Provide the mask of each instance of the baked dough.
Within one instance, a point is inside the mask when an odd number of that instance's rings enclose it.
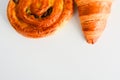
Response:
[[[8,5],[7,12],[8,18],[11,24],[16,31],[23,35],[27,37],[34,38],[38,38],[47,36],[53,33],[62,26],[63,26],[62,24],[68,21],[71,17],[73,13],[73,1],[71,0],[10,0]]]
[[[79,13],[80,21],[82,26],[82,30],[86,39],[88,43],[93,44],[94,44],[101,35],[103,32],[105,28],[107,20],[111,10],[111,7],[113,0],[75,0],[76,4],[77,4]]]

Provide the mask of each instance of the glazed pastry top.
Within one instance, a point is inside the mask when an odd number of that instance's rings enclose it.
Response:
[[[50,34],[51,33],[55,31],[56,31],[56,29],[60,27],[61,24],[67,21],[71,18],[73,11],[73,1],[71,0],[10,0],[9,4],[8,5],[8,11],[7,9],[8,14],[8,18],[13,27],[19,32],[26,36],[31,37],[43,37]]]

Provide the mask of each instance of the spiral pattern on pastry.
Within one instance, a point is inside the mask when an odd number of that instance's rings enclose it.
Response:
[[[73,13],[73,1],[71,0],[10,0],[8,5],[7,12],[8,18],[11,24],[16,31],[23,35],[27,37],[36,38],[44,37],[49,35],[53,33],[63,25],[61,24],[63,24],[70,19]]]

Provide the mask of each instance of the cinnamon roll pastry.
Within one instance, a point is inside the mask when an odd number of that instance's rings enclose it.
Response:
[[[78,7],[79,15],[82,27],[82,30],[86,39],[88,43],[93,44],[94,44],[101,35],[103,32],[105,28],[107,20],[111,10],[111,6],[113,1],[111,0],[75,0],[76,3]]]
[[[47,36],[53,33],[58,29],[59,29],[61,25],[70,19],[73,13],[73,1],[71,0],[10,0],[8,5],[7,12],[8,18],[11,24],[16,31],[23,35],[27,37],[34,38],[38,38]]]

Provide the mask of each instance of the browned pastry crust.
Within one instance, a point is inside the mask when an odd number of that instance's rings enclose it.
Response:
[[[100,36],[104,30],[106,25],[107,19],[109,15],[111,10],[112,0],[75,0],[75,3],[76,1],[78,7],[79,13],[80,18],[83,32],[86,39],[88,43],[93,44],[95,43]]]
[[[8,18],[11,24],[15,29],[18,32],[27,37],[34,38],[44,37],[49,35],[56,31],[59,27],[60,29],[61,24],[62,24],[70,19],[72,15],[73,11],[73,1],[71,0],[10,0],[8,5],[7,12]]]

